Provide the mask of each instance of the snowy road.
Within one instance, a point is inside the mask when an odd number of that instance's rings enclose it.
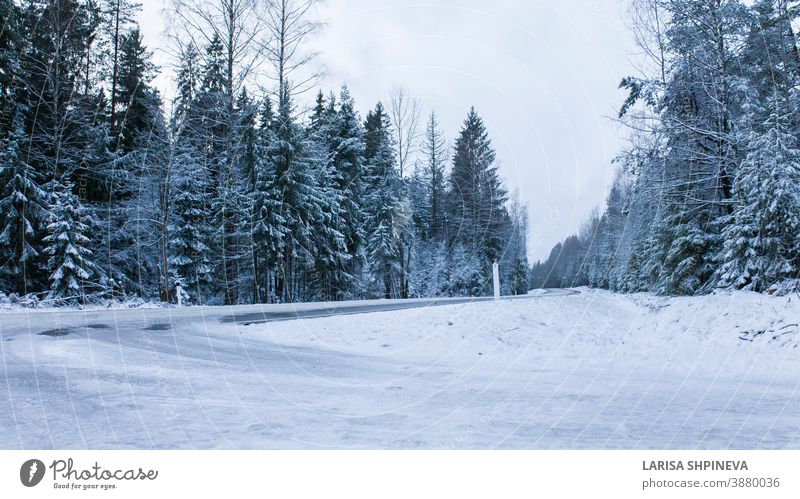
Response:
[[[274,308],[256,306],[236,311],[221,318],[222,322],[233,322],[244,325],[267,322],[305,318],[314,318],[377,312],[384,312],[417,308],[486,302],[493,301],[491,297],[444,297],[440,298],[401,300],[373,300],[354,302],[347,302],[315,303],[304,306],[282,306]],[[512,300],[559,296],[577,295],[579,291],[563,289],[546,289],[535,291],[528,295],[502,297],[503,300]],[[256,312],[249,309],[260,309]]]
[[[278,318],[255,307],[226,307],[11,313],[0,314],[0,448],[719,448],[800,448],[800,351],[796,346],[800,308],[795,301],[746,293],[675,299],[586,291],[577,295],[552,294],[543,299],[485,301],[311,319],[329,308],[308,304],[272,310],[302,316],[296,320],[261,322]],[[392,303],[375,302],[339,306],[349,314]]]

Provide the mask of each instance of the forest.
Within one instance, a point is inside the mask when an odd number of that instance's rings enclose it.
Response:
[[[579,231],[554,247],[548,259],[531,266],[532,287],[590,286],[624,292],[646,291],[672,295],[705,294],[721,288],[780,293],[797,290],[800,261],[800,59],[795,27],[800,8],[795,0],[634,0],[629,10],[629,21],[642,55],[636,76],[625,77],[619,85],[627,94],[617,117],[629,132],[628,146],[617,156],[618,172],[603,209],[595,212]]]
[[[416,97],[398,86],[386,103],[377,102],[362,120],[347,86],[332,91],[318,88],[319,76],[308,42],[323,26],[314,16],[316,0],[171,0],[168,4],[170,50],[175,56],[175,97],[166,102],[153,82],[159,70],[135,20],[139,6],[132,0],[0,0],[0,290],[5,300],[30,306],[42,303],[69,305],[128,300],[176,302],[179,289],[184,304],[240,304],[487,294],[491,289],[491,263],[500,262],[504,295],[528,292],[526,209],[502,182],[487,127],[473,108],[450,143],[433,112],[423,115]]]

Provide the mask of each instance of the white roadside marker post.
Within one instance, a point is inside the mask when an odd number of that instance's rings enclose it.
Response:
[[[177,283],[176,288],[177,306],[180,307],[182,306],[182,289],[179,283],[178,285]]]
[[[499,301],[500,295],[500,289],[499,270],[499,266],[496,260],[493,264],[493,277],[494,299]]]

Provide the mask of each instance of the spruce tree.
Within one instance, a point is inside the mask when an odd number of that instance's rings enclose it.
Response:
[[[504,244],[503,234],[507,223],[507,214],[505,208],[507,193],[500,178],[495,161],[495,154],[483,121],[472,107],[465,120],[454,146],[453,167],[450,178],[451,244],[462,245],[469,256],[467,260],[475,259],[483,262],[481,268],[486,283],[490,277],[492,261],[499,261]]]
[[[396,168],[389,118],[380,102],[368,113],[365,121],[366,221],[366,245],[373,276],[380,285],[382,296],[388,298],[402,296],[402,243],[408,221],[407,209],[402,198],[402,181]]]
[[[20,70],[19,55],[23,48],[19,24],[20,20],[20,11],[13,0],[0,0],[0,140],[4,139],[10,133],[14,131],[13,119],[18,110],[20,96],[18,92],[20,84]]]
[[[253,177],[253,192],[251,196],[251,218],[252,222],[251,235],[251,256],[253,260],[254,300],[260,303],[275,302],[277,297],[272,285],[277,256],[283,253],[285,233],[280,233],[279,206],[274,194],[275,172],[269,153],[276,139],[274,134],[275,120],[270,100],[266,98],[262,104],[259,116],[259,127],[257,131],[255,146],[255,159]]]
[[[425,177],[428,182],[428,192],[430,220],[430,238],[440,241],[445,232],[445,224],[446,208],[445,197],[446,191],[445,164],[447,160],[447,152],[446,143],[436,115],[432,112],[429,117],[426,128],[423,144],[423,152],[425,156]]]
[[[321,202],[314,221],[313,244],[316,249],[314,267],[311,277],[315,284],[317,296],[323,301],[340,300],[346,297],[354,278],[349,269],[352,258],[348,251],[347,241],[343,232],[346,226],[343,220],[346,191],[341,188],[344,184],[341,173],[334,162],[335,154],[334,143],[338,118],[336,107],[336,98],[332,95],[326,100],[323,94],[319,91],[307,131],[309,154],[315,158],[313,165],[313,173]]]
[[[207,180],[209,175],[201,158],[191,144],[182,144],[178,143],[173,158],[172,176],[170,180],[172,205],[168,238],[170,275],[177,281],[172,284],[180,284],[188,294],[191,303],[204,304],[212,300],[212,291],[213,274],[209,228],[210,213],[206,197],[209,190]]]
[[[25,159],[21,145],[26,139],[21,126],[22,118],[20,114],[16,120],[16,129],[0,141],[0,274],[5,289],[21,294],[42,290],[41,267],[42,240],[48,215],[49,205],[46,194],[40,185],[41,177]]]
[[[796,135],[791,132],[786,115],[782,113],[778,102],[773,102],[771,117],[762,126],[762,131],[753,133],[748,143],[748,153],[737,175],[735,183],[736,207],[732,220],[725,230],[725,242],[722,265],[719,271],[720,285],[756,291],[765,291],[772,285],[785,280],[796,278],[800,269],[800,149]]]
[[[42,239],[46,246],[44,251],[49,257],[47,264],[49,270],[50,292],[48,297],[58,303],[74,304],[86,302],[87,294],[98,289],[102,274],[99,268],[95,265],[92,251],[88,248],[94,223],[89,212],[84,208],[76,195],[72,192],[73,186],[69,181],[56,181],[52,183],[51,219],[46,229],[47,235]]]
[[[288,93],[289,87],[285,86],[273,127],[275,139],[267,150],[267,156],[271,164],[273,183],[270,190],[273,194],[278,212],[273,218],[276,224],[275,230],[282,240],[277,246],[281,250],[276,256],[276,297],[283,302],[302,301],[302,279],[307,269],[313,265],[314,251],[312,233],[315,218],[320,208],[321,199],[317,191],[315,179],[312,175],[312,159],[307,152],[308,143],[304,135],[304,130],[294,121],[292,104]]]
[[[154,111],[157,107],[155,103],[158,99],[157,91],[150,86],[156,70],[150,60],[151,55],[143,44],[143,38],[138,26],[122,36],[119,49],[118,80],[116,87],[114,117],[111,128],[112,132],[112,147],[123,155],[133,152],[136,148],[146,146],[149,135],[155,126],[159,117]]]
[[[348,256],[346,261],[338,261],[342,266],[335,269],[335,275],[332,280],[335,284],[334,295],[339,299],[360,296],[360,291],[351,287],[354,276],[359,275],[364,263],[364,187],[365,183],[364,156],[364,132],[352,98],[347,87],[343,87],[338,102],[338,108],[333,108],[337,103],[335,99],[329,99],[327,142],[328,148],[332,155],[332,165],[334,177],[336,181],[336,196],[340,201],[337,214],[333,217],[334,229],[344,237]]]

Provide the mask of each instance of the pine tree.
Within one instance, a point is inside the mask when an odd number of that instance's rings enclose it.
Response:
[[[52,188],[52,204],[51,220],[46,229],[48,234],[42,239],[47,246],[44,252],[49,255],[48,267],[52,272],[49,277],[50,291],[48,297],[58,303],[76,304],[86,302],[88,292],[95,290],[100,282],[101,273],[94,263],[92,251],[88,247],[94,223],[88,211],[81,204],[79,199],[72,191],[73,187],[70,182],[54,181]]]
[[[21,68],[26,76],[25,95],[27,108],[32,110],[24,129],[29,132],[30,144],[29,158],[34,167],[41,172],[53,172],[57,175],[66,174],[71,176],[79,166],[82,152],[86,144],[81,133],[87,125],[87,107],[73,105],[76,98],[89,97],[86,89],[79,89],[81,82],[88,86],[89,80],[84,65],[97,22],[90,8],[76,0],[56,0],[44,3],[32,2],[26,7],[25,22],[29,27],[30,48],[22,53]]]
[[[42,241],[49,205],[46,194],[39,184],[40,177],[30,164],[25,161],[21,145],[26,139],[21,127],[22,117],[16,119],[16,129],[0,142],[0,275],[5,289],[24,294],[40,290]]]
[[[174,116],[176,120],[183,120],[187,121],[187,126],[191,129],[194,112],[195,102],[200,91],[200,80],[201,76],[200,57],[196,47],[192,43],[183,47],[180,56],[180,63],[177,71],[176,82],[177,97],[176,98]]]
[[[472,108],[465,120],[454,147],[453,166],[450,178],[450,216],[452,221],[451,236],[453,242],[464,246],[465,250],[479,260],[484,262],[482,267],[484,279],[488,282],[492,261],[499,261],[504,243],[503,236],[507,221],[507,213],[504,206],[507,199],[507,194],[499,175],[495,162],[495,152],[492,147],[483,121]]]
[[[208,123],[208,89],[214,85],[209,83],[207,74],[200,65],[198,52],[190,44],[184,51],[177,77],[178,94],[173,121],[173,136],[169,174],[165,180],[167,186],[163,209],[167,219],[165,229],[166,261],[164,270],[162,296],[171,296],[171,288],[178,284],[188,293],[190,301],[194,303],[214,303],[212,239],[212,203],[209,199],[216,192],[214,188],[217,177],[212,169],[215,164],[212,155],[215,144],[213,132],[208,129],[214,126]]]
[[[344,237],[348,256],[346,260],[338,259],[342,266],[336,268],[332,280],[335,284],[334,295],[339,299],[358,296],[358,291],[349,286],[355,276],[360,274],[364,261],[363,249],[364,243],[364,186],[365,182],[364,159],[364,133],[347,86],[343,87],[338,102],[338,108],[333,108],[337,103],[335,99],[329,99],[327,134],[328,149],[332,155],[332,170],[336,184],[336,195],[340,201],[337,214],[333,217],[334,229]]]
[[[427,125],[423,145],[423,151],[426,161],[425,176],[429,185],[429,189],[430,237],[435,240],[441,240],[445,231],[444,223],[446,211],[445,196],[446,191],[445,172],[445,164],[447,160],[447,149],[445,140],[435,113],[431,113]]]
[[[509,294],[516,295],[526,294],[529,290],[528,283],[529,279],[528,272],[527,247],[527,206],[519,200],[519,194],[515,191],[511,201],[509,213],[510,221],[506,247],[503,253],[500,268],[504,273],[501,278],[501,286],[505,282]]]
[[[787,0],[758,0],[752,5],[748,21],[748,32],[737,61],[747,84],[740,86],[746,112],[743,123],[746,127],[757,128],[770,117],[769,105],[777,94],[780,99],[787,101],[793,98],[792,91],[800,78],[800,55],[792,22],[797,13],[796,8],[787,8]],[[795,117],[789,117],[791,122]]]
[[[344,184],[341,174],[334,162],[335,153],[333,147],[338,119],[338,113],[336,109],[336,99],[332,94],[327,102],[323,94],[319,91],[307,131],[309,154],[314,158],[312,174],[315,179],[321,203],[314,219],[313,244],[316,249],[314,266],[311,278],[315,282],[316,294],[322,301],[339,300],[344,299],[355,277],[348,271],[352,257],[349,253],[346,238],[342,231],[346,226],[343,219],[346,192],[341,188]]]
[[[285,86],[283,90],[284,94],[273,127],[275,139],[266,151],[271,165],[273,180],[271,188],[278,211],[272,218],[277,224],[276,231],[282,240],[277,246],[281,251],[276,256],[276,295],[279,300],[286,302],[301,301],[303,278],[306,271],[313,266],[315,249],[313,245],[312,231],[314,227],[314,220],[320,210],[322,201],[312,174],[313,168],[312,164],[313,160],[307,152],[308,143],[304,135],[304,129],[294,122],[292,105],[288,93],[289,87]]]
[[[528,293],[529,287],[529,280],[527,258],[521,258],[517,260],[516,259],[511,277],[511,294],[516,295],[524,295]]]
[[[110,249],[112,263],[116,270],[116,279],[125,294],[130,292],[142,295],[157,287],[160,261],[165,257],[154,249],[164,249],[165,237],[164,217],[160,209],[168,176],[169,160],[169,136],[163,113],[160,95],[151,83],[156,71],[149,53],[144,46],[139,28],[135,27],[121,37],[119,50],[116,92],[116,109],[113,114],[116,121],[114,126],[109,112],[109,149],[113,153],[113,169],[116,177],[113,199],[107,203],[114,216],[109,221],[112,225]]]
[[[140,41],[132,38],[138,35],[138,28],[134,28],[131,32],[126,31],[128,26],[135,23],[134,19],[141,6],[137,3],[126,0],[103,0],[102,6],[104,26],[101,46],[104,50],[105,70],[110,80],[110,92],[111,96],[109,120],[110,124],[110,134],[114,137],[124,136],[120,129],[120,122],[128,121],[128,117],[119,118],[118,113],[125,113],[123,109],[117,107],[129,105],[132,94],[125,95],[126,91],[121,91],[120,87],[127,86],[129,92],[132,87],[131,75],[136,71],[130,65],[132,53],[135,49],[134,45],[141,45]],[[138,56],[143,56],[143,51]]]
[[[277,260],[276,255],[283,254],[285,233],[279,232],[282,220],[278,219],[279,209],[278,202],[274,196],[275,170],[268,152],[276,139],[274,133],[274,116],[269,98],[263,101],[259,117],[260,125],[256,135],[255,150],[254,176],[252,180],[254,184],[251,200],[251,212],[252,226],[251,230],[254,290],[254,300],[259,303],[274,302],[276,298],[271,278]]]
[[[776,99],[772,107],[772,113],[760,132],[753,133],[748,144],[748,153],[736,177],[735,188],[737,205],[731,222],[725,230],[725,247],[723,253],[723,263],[720,269],[720,285],[759,291],[764,291],[783,280],[796,278],[800,269],[800,149],[796,135],[790,132],[789,122]]]
[[[211,289],[213,270],[211,266],[211,250],[209,244],[209,207],[206,199],[209,188],[207,184],[208,173],[201,158],[197,157],[196,152],[191,145],[178,143],[173,158],[173,173],[170,181],[172,204],[168,238],[169,256],[168,262],[170,273],[175,279],[189,295],[192,303],[201,304],[211,301]]]
[[[206,166],[213,178],[211,196],[214,225],[214,244],[216,275],[223,277],[216,282],[221,285],[224,304],[238,304],[241,287],[240,274],[240,264],[249,253],[245,251],[239,228],[241,224],[241,214],[246,213],[246,196],[234,165],[237,156],[236,117],[231,105],[233,97],[229,93],[231,89],[224,44],[216,32],[206,48],[201,89],[196,102],[201,120],[199,133],[204,144]]]
[[[114,121],[111,127],[112,133],[112,146],[124,155],[132,152],[138,147],[146,145],[148,139],[159,118],[158,114],[154,112],[158,98],[157,91],[150,86],[155,70],[153,65],[150,61],[151,55],[143,44],[143,38],[138,26],[122,36],[119,51],[118,75],[114,100],[115,108],[112,112]]]
[[[13,0],[0,0],[0,140],[5,139],[8,134],[14,131],[13,121],[18,109],[19,101],[18,88],[20,84],[19,77],[20,68],[19,55],[23,47],[19,25],[20,17],[20,12]]]
[[[479,296],[486,293],[486,284],[487,280],[486,275],[485,263],[471,251],[461,244],[457,244],[448,252],[448,265],[443,294],[451,296]]]
[[[395,165],[395,155],[389,119],[381,103],[377,103],[376,108],[367,114],[365,125],[365,153],[366,189],[366,246],[373,277],[380,283],[382,296],[388,298],[402,296],[402,243],[408,221],[407,207],[403,201],[401,179]]]

